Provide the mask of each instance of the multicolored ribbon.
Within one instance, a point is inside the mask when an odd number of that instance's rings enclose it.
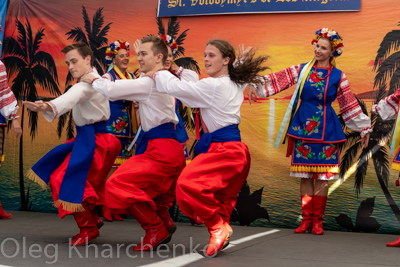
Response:
[[[300,73],[295,91],[294,92],[291,99],[282,122],[274,147],[278,148],[280,143],[290,115],[293,113],[291,112],[295,102],[298,104],[298,99],[301,99],[300,98],[304,84],[306,80],[311,69],[315,62],[315,58],[312,59],[314,60],[312,60],[305,65]],[[297,111],[297,105],[296,105],[294,113]]]

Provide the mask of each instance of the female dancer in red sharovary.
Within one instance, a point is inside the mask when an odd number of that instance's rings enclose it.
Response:
[[[177,181],[176,195],[178,204],[184,214],[192,218],[198,215],[203,219],[208,229],[210,236],[209,244],[206,251],[206,256],[214,256],[222,249],[227,246],[232,235],[233,231],[229,224],[229,219],[237,199],[237,195],[246,179],[250,168],[250,156],[247,146],[241,142],[240,132],[238,126],[241,120],[240,113],[240,108],[244,98],[243,93],[247,83],[258,81],[257,73],[268,68],[260,66],[268,57],[253,58],[253,54],[245,57],[234,67],[235,57],[235,50],[228,42],[221,40],[211,40],[207,45],[204,55],[204,61],[206,72],[210,77],[196,82],[189,82],[180,80],[168,71],[160,71],[153,74],[158,91],[167,93],[181,100],[185,105],[195,108],[200,108],[203,122],[203,128],[205,132],[196,147],[196,156],[182,172]]]

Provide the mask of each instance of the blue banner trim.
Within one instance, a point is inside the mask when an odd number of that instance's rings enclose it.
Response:
[[[360,11],[361,7],[361,0],[159,0],[158,16],[163,17],[201,15],[234,14],[239,13],[274,13],[309,12],[325,12],[356,11]]]

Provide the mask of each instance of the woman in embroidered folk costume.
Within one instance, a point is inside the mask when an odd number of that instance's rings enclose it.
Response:
[[[14,129],[15,135],[18,139],[22,133],[21,127],[17,119],[19,116],[17,112],[19,108],[15,96],[12,91],[8,85],[6,69],[4,64],[0,59],[0,165],[4,160],[4,149],[5,133],[5,129],[7,125],[7,120],[12,120],[12,124]],[[0,201],[0,219],[7,219],[12,218],[12,214],[5,212],[1,205]],[[1,31],[1,25],[0,27],[0,33]]]
[[[399,110],[400,94],[400,89],[397,89],[393,94],[380,101],[379,103],[372,106],[371,113],[375,114],[379,114],[380,117],[384,120],[389,120],[396,119],[394,131],[392,134],[391,140],[390,151],[390,155],[393,155],[394,149],[399,148],[393,160],[391,167],[391,169],[395,170],[400,171],[400,149],[399,145],[400,137],[400,124],[399,126],[400,120]],[[390,247],[400,247],[400,237],[395,240],[395,241],[385,244]],[[400,185],[399,184],[399,177],[396,181],[396,186]]]
[[[111,114],[110,118],[107,122],[107,131],[111,134],[115,135],[120,140],[122,148],[120,155],[117,158],[114,163],[114,167],[118,167],[130,157],[133,155],[132,151],[128,151],[128,148],[138,127],[138,120],[136,116],[136,111],[135,107],[131,101],[121,100],[110,101],[110,106]],[[121,40],[117,40],[108,47],[106,51],[106,63],[111,69],[105,74],[102,77],[112,81],[123,79],[134,79],[136,78],[133,73],[129,73],[127,70],[129,62],[129,56],[130,46],[128,42]],[[109,176],[116,170],[113,168]]]
[[[297,84],[296,90],[293,96],[281,127],[281,134],[288,120],[289,124],[286,135],[289,139],[287,156],[292,155],[292,160],[290,172],[290,176],[301,178],[300,187],[303,219],[300,226],[293,232],[302,233],[312,229],[312,233],[322,235],[323,231],[322,225],[329,187],[328,182],[339,178],[339,156],[338,143],[345,141],[345,136],[337,116],[331,104],[336,98],[339,103],[340,111],[347,127],[360,132],[362,145],[367,147],[371,126],[371,122],[368,116],[363,113],[356,99],[351,91],[345,74],[335,67],[335,57],[340,56],[343,48],[343,40],[336,31],[326,28],[317,31],[312,41],[315,57],[311,62],[290,67],[281,71],[264,76],[263,83],[257,85],[257,94],[265,98]],[[249,89],[249,99],[255,94],[254,87]],[[279,133],[275,146],[279,146],[280,137]]]
[[[136,114],[136,110],[137,108],[132,101],[124,100],[117,100],[115,101],[109,101],[111,114],[106,123],[107,125],[107,132],[117,137],[121,143],[121,151],[116,159],[108,177],[124,162],[133,155],[133,150],[129,150],[130,145],[138,128],[138,120]],[[128,42],[122,40],[118,40],[114,42],[106,49],[105,60],[107,64],[111,69],[101,77],[114,81],[124,79],[135,79],[134,74],[128,72],[127,70],[129,63],[129,56],[130,46]],[[104,202],[102,208],[104,218],[109,221],[118,220],[123,220],[121,216],[111,213]],[[100,198],[104,199],[104,195]]]
[[[209,244],[206,251],[207,256],[214,256],[222,249],[227,246],[232,235],[233,231],[229,224],[229,220],[237,199],[237,195],[246,179],[250,168],[250,156],[247,146],[242,142],[238,126],[241,120],[240,115],[240,108],[244,98],[243,92],[248,82],[257,82],[261,77],[256,74],[266,69],[260,65],[265,61],[266,57],[253,58],[253,54],[248,56],[235,67],[232,65],[235,61],[235,50],[228,42],[221,40],[208,41],[204,56],[205,71],[211,77],[195,82],[188,82],[177,78],[168,71],[157,71],[153,76],[156,82],[157,90],[167,93],[181,100],[185,105],[195,108],[200,108],[203,124],[203,128],[205,132],[196,147],[196,157],[186,167],[178,178],[176,190],[177,203],[184,214],[193,219],[196,215],[201,217],[208,229],[210,236]]]
[[[72,214],[80,230],[78,234],[72,237],[70,245],[83,245],[100,235],[98,230],[103,224],[94,207],[100,203],[99,194],[103,193],[107,175],[121,149],[120,140],[106,132],[106,121],[110,116],[109,101],[102,95],[93,90],[87,83],[79,82],[80,78],[86,73],[92,73],[95,77],[100,77],[93,65],[94,60],[93,53],[87,45],[81,42],[67,46],[60,51],[65,53],[65,58],[69,71],[74,79],[78,79],[78,83],[71,87],[67,92],[55,99],[45,103],[41,101],[32,102],[24,101],[23,104],[32,111],[41,112],[47,121],[51,121],[72,109],[72,113],[77,133],[76,137],[54,148],[33,166],[28,176],[45,188],[48,182],[53,198],[61,219],[67,215]]]

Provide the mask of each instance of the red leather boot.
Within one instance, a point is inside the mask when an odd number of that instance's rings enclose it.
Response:
[[[103,216],[105,220],[110,221],[114,221],[114,220],[118,221],[122,221],[124,220],[120,215],[114,214],[109,210],[107,206],[103,205],[102,208]]]
[[[117,214],[113,214],[112,212],[112,216],[115,221],[123,221],[124,219],[124,218]]]
[[[12,214],[5,212],[1,205],[1,201],[0,203],[0,219],[8,219],[12,218]]]
[[[225,227],[227,228],[229,235],[229,239],[232,237],[233,233],[233,229],[232,228],[229,224],[229,222],[225,222]]]
[[[313,219],[313,226],[312,233],[317,235],[321,235],[324,233],[323,228],[323,217],[325,210],[327,200],[327,196],[323,196],[315,195],[313,197],[313,208],[314,212]]]
[[[157,214],[150,206],[147,202],[143,202],[139,203],[135,203],[130,209],[131,213],[134,217],[140,224],[146,233],[145,237],[143,239],[142,243],[133,248],[133,250],[138,251],[148,251],[154,248],[158,245],[163,243],[165,239],[169,238],[169,234],[163,222]]]
[[[95,209],[91,210],[91,212],[92,218],[94,222],[95,223],[97,228],[100,229],[104,224],[103,220],[100,217]],[[72,239],[76,239],[77,238],[79,234],[72,236]]]
[[[161,208],[156,211],[157,215],[160,217],[164,224],[170,234],[173,234],[176,230],[177,229],[176,225],[172,219],[171,218],[167,208]]]
[[[200,226],[200,225],[204,224],[204,222],[202,218],[196,215],[195,218],[189,218],[190,221],[193,226]]]
[[[300,225],[297,229],[294,230],[294,233],[304,233],[308,230],[311,231],[311,228],[313,224],[313,196],[304,195],[302,197],[301,195],[302,209],[302,216],[303,218]]]
[[[400,237],[395,240],[395,241],[387,243],[386,246],[391,247],[400,247]]]
[[[172,236],[175,232],[177,228],[173,220],[171,219],[167,208],[161,208],[156,211],[157,215],[160,217],[168,231],[169,235],[162,243],[166,244],[170,242],[172,238]]]
[[[230,226],[228,222],[224,222],[224,225],[228,231],[228,242],[225,242],[221,250],[227,247],[228,246],[232,236],[233,236],[233,230],[231,226]]]
[[[90,209],[88,207],[84,207],[86,211],[80,212],[74,212],[73,215],[75,220],[77,224],[80,229],[80,233],[74,236],[69,244],[78,246],[87,244],[88,243],[92,240],[99,236],[99,231],[96,224],[93,219]]]
[[[226,226],[226,224],[224,221],[218,213],[217,213],[212,216],[212,217],[205,219],[204,218],[204,222],[207,227],[210,234],[210,238],[209,243],[207,247],[206,254],[208,256],[212,256],[212,257],[216,256],[219,251],[228,246],[229,242],[229,231]]]
[[[95,223],[97,228],[100,229],[104,224],[103,220],[101,219],[96,210],[97,209],[93,209],[92,211],[91,209],[91,213],[94,223]]]

